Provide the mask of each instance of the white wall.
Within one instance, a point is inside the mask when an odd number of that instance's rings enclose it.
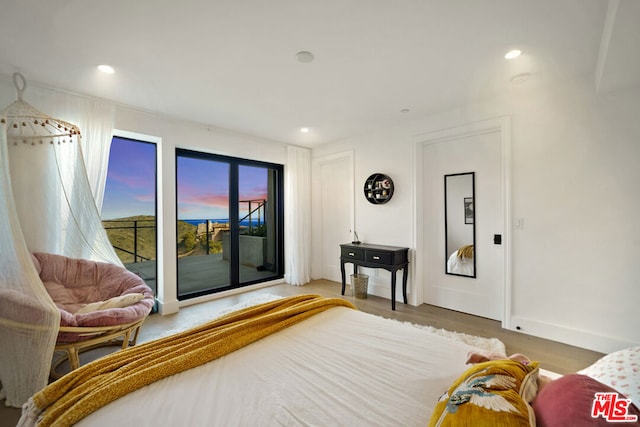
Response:
[[[524,332],[583,347],[606,352],[640,342],[640,316],[636,308],[640,297],[640,222],[634,216],[640,208],[637,186],[640,181],[640,88],[596,96],[591,77],[580,81],[558,83],[549,87],[538,86],[534,83],[510,87],[504,96],[481,103],[470,104],[454,111],[414,118],[403,117],[404,122],[363,135],[314,148],[313,157],[325,156],[349,148],[355,152],[356,227],[362,241],[412,247],[414,243],[413,193],[414,141],[415,135],[509,114],[512,119],[512,218],[522,219],[523,229],[512,231],[512,312],[508,323]],[[388,204],[376,206],[367,203],[358,190],[368,175],[376,171],[390,175],[395,184],[394,198]],[[389,297],[388,275],[371,277],[373,293]],[[410,289],[420,286],[411,275]]]

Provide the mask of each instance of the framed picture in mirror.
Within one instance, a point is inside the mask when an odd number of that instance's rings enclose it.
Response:
[[[474,215],[473,198],[471,197],[467,197],[469,198],[464,198],[464,206],[465,220],[465,224],[473,224],[474,222]]]

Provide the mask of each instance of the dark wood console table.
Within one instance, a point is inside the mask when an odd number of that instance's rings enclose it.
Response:
[[[345,263],[353,263],[356,275],[358,266],[373,268],[381,268],[391,272],[391,296],[392,310],[395,310],[396,280],[396,273],[399,269],[403,269],[403,280],[402,287],[404,304],[407,304],[407,295],[406,291],[408,271],[408,248],[403,247],[387,246],[362,243],[358,244],[340,244],[341,250],[340,264],[342,279],[342,295],[344,295],[346,286]]]

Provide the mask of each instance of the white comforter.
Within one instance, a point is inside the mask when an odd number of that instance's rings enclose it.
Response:
[[[350,309],[340,307],[331,309],[208,364],[157,382],[116,401],[85,418],[79,425],[119,427],[166,426],[339,426],[425,426],[438,398],[464,370],[467,353],[474,347],[435,335],[415,327]]]

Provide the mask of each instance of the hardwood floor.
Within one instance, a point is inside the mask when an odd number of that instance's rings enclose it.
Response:
[[[352,296],[349,287],[344,298],[351,301],[359,310],[383,317],[465,333],[478,336],[499,338],[505,345],[508,353],[524,353],[533,360],[539,360],[543,368],[563,374],[577,371],[589,365],[604,355],[600,353],[503,329],[499,322],[425,304],[416,307],[400,303],[396,303],[396,311],[392,311],[390,300],[370,295],[365,299],[357,299]],[[197,311],[208,310],[220,310],[236,304],[257,294],[269,294],[287,296],[305,293],[319,294],[328,297],[341,297],[341,285],[336,282],[324,280],[316,280],[304,286],[277,285],[227,297],[181,309],[179,314],[167,316],[153,315],[144,324],[139,340],[141,342],[156,336],[161,332],[174,328],[182,321],[191,317],[197,317]],[[20,415],[20,409],[4,407],[4,401],[0,401],[0,427],[15,426]]]

